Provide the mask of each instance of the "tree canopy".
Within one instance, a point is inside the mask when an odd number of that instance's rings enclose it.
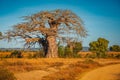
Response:
[[[119,52],[120,50],[120,46],[118,45],[114,45],[110,46],[110,51],[114,51]]]
[[[69,10],[61,10],[57,9],[59,10],[47,11],[42,11],[38,13],[34,14],[30,16],[23,16],[23,19],[26,21],[24,22],[13,26],[13,30],[6,33],[9,39],[10,38],[15,37],[20,36],[18,37],[26,38],[27,36],[27,38],[33,35],[40,34],[40,36],[47,36],[51,35],[52,36],[61,37],[61,36],[65,38],[72,38],[76,40],[76,38],[81,37],[85,37],[87,34],[87,32],[83,26],[83,21],[74,13]],[[65,36],[69,34],[73,34],[73,36],[67,36],[67,37]]]
[[[13,30],[9,30],[8,33],[7,31],[5,36],[4,34],[4,38],[8,38],[6,39],[10,40],[14,38],[21,38],[25,40],[25,46],[30,47],[31,47],[37,43],[39,43],[40,47],[43,47],[46,54],[49,54],[48,57],[52,56],[56,57],[58,56],[53,54],[57,54],[57,48],[56,41],[58,41],[58,40],[62,43],[67,43],[68,39],[70,41],[76,41],[80,40],[81,37],[85,37],[87,36],[87,32],[83,24],[83,22],[80,17],[79,18],[76,14],[69,10],[64,10],[56,9],[58,10],[46,11],[42,11],[37,13],[30,16],[23,16],[23,18],[25,21],[19,24],[13,26]],[[54,47],[55,51],[50,47]]]
[[[108,49],[108,45],[109,41],[104,38],[98,38],[98,40],[96,41],[90,42],[89,46],[90,46],[89,50],[95,52],[96,52],[97,56],[100,57],[101,57],[102,54],[106,54],[105,53]]]

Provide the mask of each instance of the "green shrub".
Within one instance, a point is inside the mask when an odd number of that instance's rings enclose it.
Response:
[[[15,78],[13,73],[10,72],[6,69],[4,69],[0,68],[0,80],[16,80],[16,78]]]
[[[58,49],[59,57],[63,58],[67,57],[68,58],[81,58],[81,55],[74,52],[75,53],[71,52],[71,50],[68,46],[64,47],[63,46],[59,46]]]
[[[72,53],[69,47],[66,46],[65,49],[65,55],[66,57],[70,57],[72,54]]]
[[[100,56],[102,58],[107,58],[107,54],[105,53],[101,53]]]
[[[112,45],[114,46],[110,46],[110,51],[120,52],[118,51],[120,51],[120,46],[118,45]]]
[[[69,47],[65,46],[67,47],[59,46],[58,49],[59,57],[63,58],[68,57],[72,57],[72,53]]]
[[[101,58],[101,57],[104,58],[106,57],[106,53],[105,55],[106,51],[108,51],[108,45],[109,41],[103,38],[98,38],[98,40],[96,41],[90,42],[89,46],[90,46],[89,50],[96,53],[96,57]]]
[[[80,42],[74,42],[73,53],[77,53],[76,54],[80,51],[82,50],[82,43]]]
[[[65,50],[63,46],[59,46],[58,49],[58,54],[60,58],[64,58],[65,56]]]

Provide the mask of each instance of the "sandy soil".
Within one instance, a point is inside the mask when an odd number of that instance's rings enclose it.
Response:
[[[120,64],[114,64],[116,65],[111,65],[100,68],[93,70],[87,73],[80,79],[78,80],[120,80]]]

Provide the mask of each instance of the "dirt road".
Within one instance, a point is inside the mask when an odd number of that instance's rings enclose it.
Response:
[[[120,64],[114,64],[116,65],[111,65],[100,68],[93,70],[87,73],[80,79],[78,80],[120,80]]]

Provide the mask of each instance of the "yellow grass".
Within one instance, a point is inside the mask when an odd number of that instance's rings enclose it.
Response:
[[[30,53],[32,55],[36,53],[37,51],[36,52],[32,51],[23,51],[22,54],[24,58],[27,58],[29,55]],[[0,52],[0,57],[4,57],[11,54],[12,52],[13,51],[9,52]]]
[[[31,71],[35,70],[50,71],[54,72],[44,77],[43,76],[43,80],[52,80],[59,79],[61,78],[65,80],[69,79],[70,80],[75,79],[76,76],[81,72],[87,69],[97,67],[100,65],[96,65],[96,63],[87,62],[86,59],[82,59],[66,58],[67,59],[63,58],[42,58],[32,59],[22,58],[20,59],[16,58],[8,58],[10,59],[6,59],[0,60],[0,65],[2,69],[2,67],[6,68],[15,74],[18,73]],[[56,78],[55,74],[59,74],[58,75]],[[66,75],[63,77],[61,76]],[[52,67],[52,71],[51,69]]]
[[[61,80],[59,79],[64,80],[73,80],[77,79],[77,76],[82,74],[84,72],[94,68],[99,67],[110,64],[120,63],[120,60],[118,59],[97,59],[81,58],[34,58],[30,59],[26,58],[2,58],[4,59],[0,59],[0,68],[5,68],[9,70],[15,74],[17,73],[26,72],[37,70],[45,71],[46,72],[50,74],[48,74],[43,77],[42,76],[42,80]],[[26,56],[28,56],[28,54],[33,54],[36,52],[27,52],[25,53],[24,51],[23,55]],[[5,54],[8,55],[11,53],[9,52],[2,52],[4,53],[0,53],[0,55],[3,54],[1,55]],[[86,52],[82,53],[85,54],[85,53]]]
[[[28,58],[30,54],[31,55],[35,55],[34,54],[38,52],[36,51],[23,51],[22,54],[24,58]],[[83,57],[84,57],[88,55],[91,55],[96,54],[89,51],[87,52],[81,52],[77,53],[80,54],[82,58]],[[4,57],[11,54],[11,52],[0,52],[0,57]],[[115,55],[120,54],[120,52],[107,52],[107,55]]]
[[[6,58],[8,59],[4,59],[0,60],[0,66],[4,66],[5,68],[9,69],[13,72],[26,71],[27,70],[28,71],[37,69],[41,69],[46,68],[50,66],[52,67],[53,66],[57,66],[54,64],[59,64],[57,65],[61,64],[65,64],[64,65],[77,62],[78,61],[83,61],[80,59],[63,59],[57,58],[51,59],[47,58],[49,59],[45,58],[40,58],[34,59],[20,58],[22,59],[14,58]]]
[[[89,51],[87,52],[79,52],[78,54],[82,55],[80,56],[82,57],[86,57],[88,55],[95,55],[95,53]],[[120,52],[106,52],[106,53],[108,56],[113,55],[114,56],[118,54],[120,54]]]

